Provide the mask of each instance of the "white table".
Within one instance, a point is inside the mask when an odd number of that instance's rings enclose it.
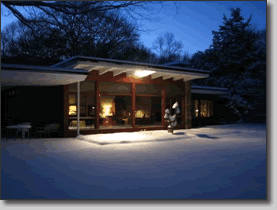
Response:
[[[22,131],[22,139],[26,138],[25,137],[25,132],[27,132],[29,137],[29,129],[31,128],[31,125],[11,125],[6,127],[8,129],[17,129],[17,133],[20,131]]]

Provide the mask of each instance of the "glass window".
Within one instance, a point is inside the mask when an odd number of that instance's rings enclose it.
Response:
[[[201,117],[212,117],[213,115],[213,101],[207,100],[201,100]]]
[[[132,105],[132,101],[130,96],[101,96],[100,99],[100,114],[99,112],[100,118],[100,129],[103,129],[115,127],[131,127],[131,117]]]
[[[80,116],[86,116],[86,106],[80,106]]]
[[[88,115],[91,116],[95,116],[96,110],[96,108],[95,97],[87,97],[88,109]]]
[[[95,90],[95,82],[93,81],[82,81],[84,82],[80,82],[80,92],[93,92],[94,94]],[[71,83],[73,84],[69,84],[69,92],[77,93],[77,83]]]
[[[208,103],[209,106],[208,117],[212,117],[213,115],[213,101],[209,101],[209,105]]]
[[[182,85],[170,84],[165,87],[165,88],[167,96],[185,95],[183,94],[185,94],[185,86],[184,84]]]
[[[198,100],[194,100],[194,107],[195,113],[195,117],[198,117],[199,115],[199,111],[198,107],[199,101]]]
[[[128,83],[123,83],[107,82],[100,82],[99,86],[99,90],[100,92],[113,93],[117,93],[130,94],[131,92],[131,90],[132,84]]]
[[[162,115],[161,110],[161,98],[160,96],[154,97],[145,97],[137,96],[136,99],[136,107],[135,116],[136,124],[140,126],[155,125],[161,125],[161,119]]]
[[[77,106],[75,105],[70,105],[69,108],[69,115],[77,115]]]
[[[77,115],[77,94],[69,94],[69,115]],[[80,116],[86,116],[87,114],[87,112],[86,95],[80,95]]]
[[[208,111],[208,101],[206,100],[201,100],[201,117],[207,117]]]
[[[137,84],[136,87],[136,94],[146,94],[161,95],[161,86],[157,84]]]
[[[84,105],[85,107],[86,103],[86,96],[85,95],[81,95],[80,98],[80,105]]]
[[[74,105],[77,104],[76,95],[77,94],[70,94],[69,97],[69,103],[70,105]]]

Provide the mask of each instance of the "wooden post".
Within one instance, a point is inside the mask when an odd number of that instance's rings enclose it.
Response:
[[[99,86],[99,82],[97,79],[95,82],[95,89],[96,105],[96,120],[95,129],[99,129],[100,119],[100,95]]]
[[[4,119],[7,120],[8,112],[8,96],[7,98],[8,92],[6,91],[4,92],[5,96],[5,114]]]
[[[161,115],[162,119],[161,117],[162,121],[162,125],[165,129],[166,127],[166,123],[164,118],[166,106],[166,92],[165,88],[162,88],[162,107],[161,105],[162,109],[161,111],[162,117]]]
[[[63,103],[64,117],[64,121],[63,125],[64,129],[63,128],[64,135],[62,136],[67,137],[69,136],[69,127],[68,129],[69,123],[69,115],[68,117],[69,113],[69,94],[68,85],[65,85],[63,89],[64,89],[64,99]]]
[[[191,127],[192,122],[191,113],[191,82],[189,81],[185,81],[185,127],[186,129],[190,129]]]
[[[77,136],[81,135],[80,134],[80,83],[78,80],[77,85]]]
[[[202,117],[201,116],[201,100],[198,100],[198,118]]]
[[[135,127],[135,115],[136,99],[136,84],[134,83],[132,83],[132,105],[131,120],[131,125],[134,129]]]
[[[184,127],[185,129],[186,123],[186,114],[185,107],[186,99],[185,101],[186,97],[184,95],[182,98],[182,102],[181,106],[182,112],[181,111],[182,115],[182,127]]]

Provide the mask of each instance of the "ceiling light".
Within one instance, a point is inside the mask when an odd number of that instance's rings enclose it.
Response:
[[[155,73],[155,71],[143,70],[138,70],[135,72],[135,76],[140,77],[140,78],[145,77],[154,73]]]

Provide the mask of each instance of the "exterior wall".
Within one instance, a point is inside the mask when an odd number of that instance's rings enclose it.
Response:
[[[80,134],[104,133],[136,131],[137,130],[145,129],[148,130],[163,129],[167,129],[167,124],[164,120],[163,117],[165,113],[166,105],[166,97],[171,97],[177,96],[181,99],[179,104],[182,111],[182,122],[178,124],[178,129],[187,129],[191,128],[192,124],[191,111],[191,81],[184,82],[181,80],[177,81],[173,81],[173,79],[163,80],[162,78],[158,78],[151,80],[150,76],[146,77],[142,79],[137,79],[126,77],[126,73],[123,73],[114,77],[111,72],[106,73],[102,75],[98,75],[98,70],[92,70],[86,80],[87,81],[93,80],[95,83],[96,107],[96,116],[98,116],[100,109],[98,108],[99,104],[100,95],[99,88],[99,83],[106,82],[127,83],[131,84],[132,89],[130,94],[126,94],[132,97],[132,111],[131,122],[132,128],[124,129],[99,129],[99,116],[96,120],[96,125],[95,129],[87,130],[80,130]],[[142,127],[135,124],[135,119],[136,97],[136,86],[139,84],[153,84],[153,87],[159,86],[159,91],[148,90],[145,94],[138,89],[140,96],[150,96],[151,94],[155,95],[155,93],[161,97],[162,105],[161,107],[162,121],[161,125],[156,127]],[[68,103],[68,85],[64,87],[64,115],[64,126],[65,136],[76,136],[77,131],[68,129],[69,120],[68,113],[69,104]]]
[[[186,81],[185,84],[185,107],[184,105],[185,113],[185,127],[186,129],[190,129],[192,127],[192,123],[191,106],[191,81]]]
[[[63,107],[63,86],[51,86],[47,87],[43,86],[24,86],[22,87],[14,87],[17,91],[17,96],[9,98],[8,97],[4,98],[6,106],[7,108],[3,107],[2,113],[6,112],[6,116],[1,117],[1,121],[3,125],[10,124],[15,124],[23,122],[31,122],[31,126],[32,125],[52,123],[59,123],[61,128],[57,131],[59,136],[63,136]],[[3,90],[3,96],[5,93]]]
[[[219,95],[204,94],[200,94],[192,93],[192,106],[193,106],[194,106],[194,100],[198,100],[199,101],[198,104],[199,116],[201,113],[201,104],[200,100],[205,100],[212,101],[212,116],[210,117],[195,117],[193,113],[192,114],[192,127],[198,127],[204,125],[214,124],[218,124],[224,119],[227,114],[228,110],[226,110],[225,105],[226,104],[225,99],[218,96]],[[194,111],[194,108],[192,107],[192,112]]]

